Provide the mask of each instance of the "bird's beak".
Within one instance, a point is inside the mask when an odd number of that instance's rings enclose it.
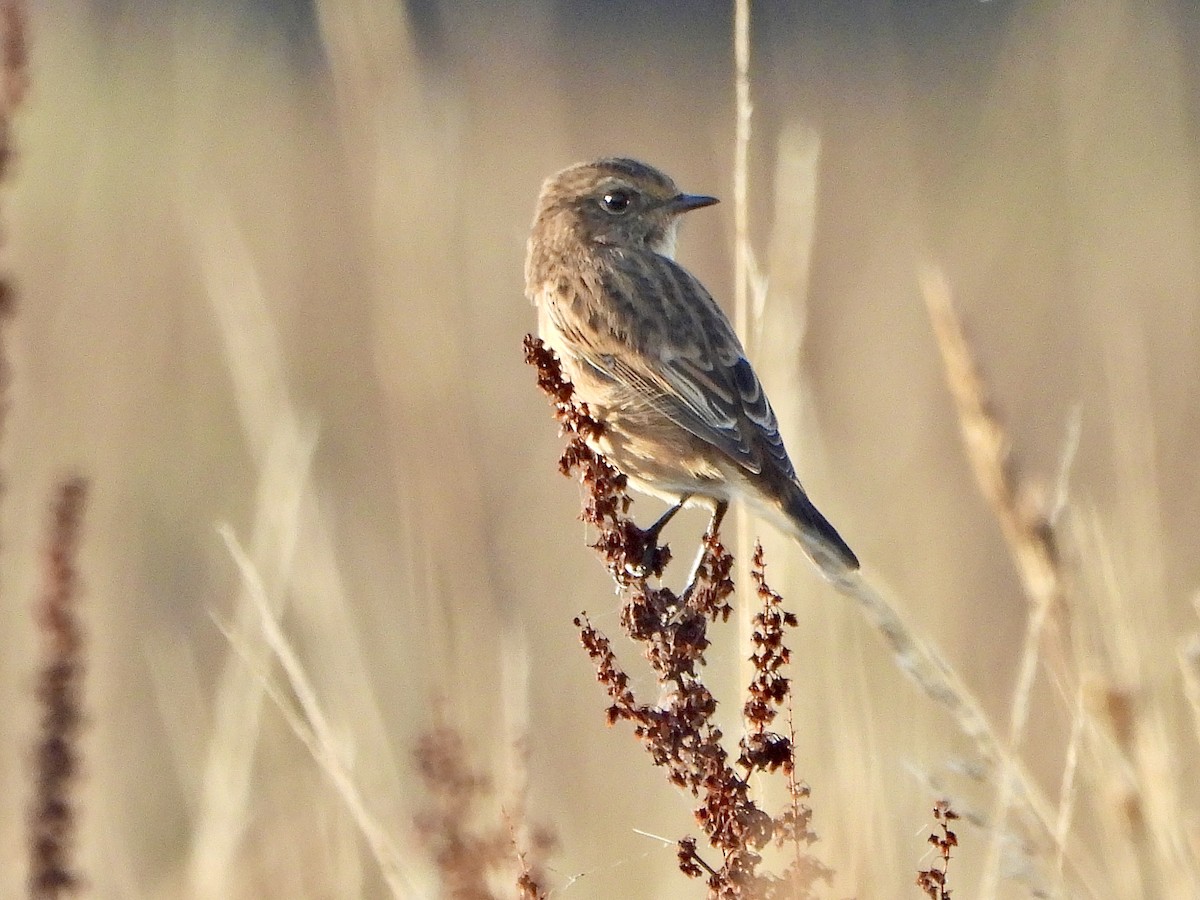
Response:
[[[663,208],[670,213],[679,214],[718,203],[719,199],[709,196],[684,194],[680,193],[663,204]]]

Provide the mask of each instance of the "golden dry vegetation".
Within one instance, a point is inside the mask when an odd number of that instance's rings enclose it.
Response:
[[[23,886],[41,545],[54,483],[73,470],[92,482],[80,558],[87,669],[77,864],[97,898],[437,896],[436,875],[415,823],[431,802],[412,752],[439,721],[456,726],[474,766],[495,780],[480,828],[548,824],[559,838],[544,881],[555,899],[702,897],[677,870],[674,840],[696,831],[689,799],[668,786],[624,727],[604,728],[605,701],[571,620],[581,610],[615,638],[617,599],[578,519],[578,491],[554,472],[561,443],[520,348],[534,316],[521,291],[524,241],[541,178],[579,158],[631,154],[667,169],[684,188],[733,199],[735,103],[731,10],[723,4],[412,3],[412,12],[374,0],[301,4],[124,4],[45,0],[31,6],[31,89],[13,132],[19,154],[3,195],[5,262],[19,286],[19,311],[4,333],[12,374],[3,439],[0,715],[0,896],[19,896]],[[1000,756],[911,680],[858,605],[828,588],[776,535],[764,533],[771,580],[800,620],[792,639],[798,772],[811,784],[817,856],[837,872],[829,897],[915,897],[940,797],[964,816],[950,875],[956,897],[1192,898],[1200,891],[1200,476],[1200,10],[1185,2],[961,2],[762,5],[751,33],[750,237],[763,278],[748,294],[746,339],[810,493],[863,559],[869,578],[953,669],[991,722]],[[951,295],[987,392],[1017,469],[1009,527],[977,486],[927,302]],[[734,203],[689,218],[679,255],[734,312]],[[1041,608],[1010,551],[1044,516],[1054,528],[1062,593]],[[730,734],[738,729],[739,636],[731,624],[708,655]],[[690,560],[703,520],[684,516],[669,531],[678,555]]]

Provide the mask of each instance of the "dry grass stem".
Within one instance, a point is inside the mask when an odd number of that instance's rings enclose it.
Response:
[[[1065,849],[1069,842],[1077,796],[1080,756],[1088,723],[1084,689],[1080,688],[1077,693],[1076,703],[1071,722],[1071,729],[1060,787],[1057,822],[1055,828],[1054,876],[1056,889],[1061,896],[1066,894],[1064,862],[1065,858]]]
[[[749,352],[753,352],[751,324],[751,291],[756,278],[750,229],[749,193],[750,189],[749,163],[752,117],[750,70],[751,46],[751,13],[750,0],[734,0],[733,48],[734,52],[735,122],[733,178],[734,222],[734,328]],[[735,545],[738,553],[749,552],[751,537],[751,521],[748,512],[739,504],[733,511]],[[744,593],[738,605],[738,629],[741,646],[748,646],[751,628],[749,595]],[[750,671],[744,663],[738,677],[744,683]]]
[[[1190,708],[1195,739],[1200,747],[1200,634],[1193,634],[1181,643],[1178,652],[1178,662],[1186,700]]]
[[[316,423],[299,409],[290,389],[287,362],[250,244],[227,199],[198,180],[186,183],[183,197],[193,252],[198,256],[210,306],[215,314],[243,436],[258,472],[249,554],[254,572],[276,620],[291,609],[300,626],[321,635],[321,655],[309,662],[316,679],[343,698],[339,708],[356,719],[356,737],[375,775],[394,785],[398,783],[384,726],[342,584],[332,536],[312,482],[311,466],[319,438]],[[228,892],[233,857],[240,847],[252,800],[252,782],[259,739],[263,682],[247,674],[264,668],[275,652],[258,626],[259,614],[244,578],[231,626],[242,636],[242,649],[256,661],[252,666],[232,653],[223,661],[213,701],[214,721],[207,747],[189,870],[193,890],[203,896]]]
[[[1005,771],[1011,781],[1014,798],[1041,826],[1047,835],[1052,835],[1056,816],[1054,809],[1021,760],[996,733],[978,701],[949,663],[906,621],[896,605],[858,572],[836,584],[838,590],[858,603],[866,616],[891,649],[897,665],[931,700],[946,709],[962,734],[972,740],[990,776],[998,782]]]
[[[300,541],[300,526],[308,499],[310,466],[317,439],[316,427],[301,421],[288,391],[283,355],[252,254],[225,198],[197,187],[184,195],[193,246],[206,282],[208,299],[217,319],[245,439],[259,467],[258,493],[252,543],[255,571],[277,618],[284,613]],[[255,626],[259,617],[245,581],[236,606],[234,627],[254,665],[230,653],[223,662],[212,699],[213,723],[207,743],[189,863],[189,881],[196,896],[210,896],[230,891],[229,877],[250,816],[254,761],[260,734],[263,683],[248,673],[266,669],[271,650]]]
[[[251,815],[254,760],[260,736],[263,682],[251,673],[268,670],[272,651],[261,630],[255,627],[258,614],[245,582],[236,604],[233,630],[242,637],[241,654],[228,654],[220,671],[212,703],[214,714],[206,749],[188,875],[196,896],[208,896],[229,890],[228,878]],[[269,445],[262,461],[257,518],[254,526],[258,577],[272,586],[264,590],[271,602],[280,605],[271,613],[281,617],[286,602],[288,581],[299,538],[299,508],[308,487],[309,468],[316,443],[315,428],[294,443],[296,436],[290,429],[282,429],[277,439]]]
[[[750,0],[734,0],[734,44],[736,121],[735,126],[733,178],[735,246],[734,300],[735,330],[745,339],[749,334],[750,315],[751,257],[752,252],[749,217],[749,155],[751,135],[752,107],[750,91]]]
[[[1042,607],[1060,617],[1066,613],[1063,574],[1055,536],[1043,504],[1036,502],[1032,491],[1023,489],[1014,469],[1007,432],[989,401],[987,388],[954,306],[950,289],[941,271],[927,266],[921,271],[921,286],[954,399],[969,460],[982,493],[998,519],[1023,586],[1035,611]]]
[[[1023,742],[1031,697],[1039,663],[1039,651],[1050,615],[1065,616],[1065,594],[1058,548],[1046,505],[1035,502],[1032,490],[1022,490],[1011,456],[1007,432],[991,405],[988,392],[952,300],[950,290],[941,271],[927,266],[921,273],[921,285],[954,400],[968,456],[981,491],[997,518],[1031,604],[1011,706],[1008,747],[1015,756]],[[993,819],[993,836],[982,882],[981,897],[992,898],[998,888],[1002,836],[1014,789],[1009,772],[1001,770]],[[1075,693],[1061,648],[1052,658],[1059,691]],[[1055,637],[1061,639],[1062,629],[1056,629]]]
[[[368,808],[358,788],[346,756],[345,742],[338,739],[319,702],[309,678],[276,619],[275,605],[267,595],[266,588],[255,567],[231,530],[223,526],[219,532],[241,574],[246,597],[256,610],[261,634],[281,666],[299,708],[299,714],[289,713],[290,707],[278,690],[269,691],[299,739],[303,742],[344,802],[367,842],[393,897],[408,898],[420,896],[405,872],[401,855],[389,836]],[[265,672],[255,671],[265,691],[271,683]],[[257,665],[253,656],[247,656],[244,661],[251,666]]]

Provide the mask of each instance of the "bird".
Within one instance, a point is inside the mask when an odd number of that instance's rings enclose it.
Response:
[[[539,338],[556,354],[577,398],[603,426],[589,441],[639,492],[663,499],[671,506],[647,531],[654,538],[683,505],[705,506],[712,512],[707,532],[715,537],[732,500],[743,500],[761,517],[795,539],[825,578],[838,583],[859,568],[859,559],[807,496],[784,446],[775,413],[731,323],[703,284],[673,259],[682,214],[719,203],[716,197],[683,193],[664,172],[634,159],[613,157],[573,165],[548,178],[542,186],[528,242],[525,266],[526,295],[537,309]]]

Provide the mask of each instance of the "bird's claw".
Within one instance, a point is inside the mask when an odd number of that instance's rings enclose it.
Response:
[[[640,577],[659,577],[671,558],[669,547],[665,545],[659,545],[657,541],[658,529],[639,530],[638,537],[642,547],[640,557],[633,563],[632,567]]]

